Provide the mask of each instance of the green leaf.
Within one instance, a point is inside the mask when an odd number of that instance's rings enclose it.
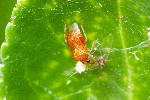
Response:
[[[95,0],[66,0],[68,1],[60,0],[18,0],[16,6],[13,11],[12,18],[11,16],[12,21],[8,23],[5,34],[6,42],[3,43],[1,49],[4,77],[1,83],[6,87],[1,89],[2,93],[9,100],[49,100],[53,99],[55,100],[59,99],[72,100],[102,100],[141,100],[141,99],[145,100],[150,98],[150,89],[149,85],[150,81],[150,70],[149,66],[150,56],[150,43],[147,36],[148,30],[146,29],[150,27],[150,2],[138,0],[136,1],[125,0],[111,1],[107,0],[103,1]],[[84,30],[87,35],[88,40],[87,44],[88,48],[91,48],[92,42],[96,40],[102,45],[98,47],[93,56],[103,56],[106,52],[108,56],[107,61],[103,67],[103,69],[89,70],[81,74],[74,74],[72,77],[65,75],[71,73],[73,68],[74,68],[77,61],[74,60],[64,39],[64,26],[66,22],[68,32],[71,25],[75,22],[83,26]],[[109,34],[111,34],[113,38],[109,40]],[[86,65],[91,67],[94,65]]]
[[[1,0],[0,3],[0,24],[1,22],[0,29],[0,46],[4,40],[4,38],[5,28],[7,24],[10,20],[11,13],[14,6],[16,2],[16,0],[10,0],[12,1],[8,0]]]

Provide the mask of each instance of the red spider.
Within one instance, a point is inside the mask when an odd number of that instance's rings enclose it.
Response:
[[[80,61],[85,64],[89,62],[88,55],[88,51],[86,46],[86,42],[87,40],[86,36],[83,29],[83,32],[85,36],[85,40],[83,37],[83,35],[82,35],[78,26],[77,23],[73,23],[70,29],[68,34],[65,36],[66,40],[67,43],[72,53],[73,58],[78,61]],[[64,31],[66,31],[66,24],[65,27]]]

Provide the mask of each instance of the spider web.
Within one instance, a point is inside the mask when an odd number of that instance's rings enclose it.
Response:
[[[135,54],[139,52],[140,52],[141,49],[148,48],[150,45],[150,40],[148,40],[150,39],[143,41],[140,43],[132,47],[119,49],[120,48],[101,48],[100,44],[101,46],[100,42],[97,41],[99,40],[94,41],[94,49],[93,47],[94,51],[92,54],[95,52],[99,52],[101,55],[101,51],[105,51],[104,54],[107,54],[106,59],[108,59],[110,53],[116,52],[121,53],[127,52],[131,54],[131,56],[134,56],[135,60],[138,60],[144,63],[149,63],[144,61],[143,61]],[[77,73],[73,67],[72,69],[70,69],[66,71],[64,71],[64,75],[69,76],[71,77],[72,75],[77,74]],[[87,74],[87,71],[92,70],[94,69],[91,69],[87,68],[86,71]]]
[[[82,16],[89,16],[93,14],[97,15],[101,12],[103,17],[107,18],[103,21],[107,21],[112,13],[108,10],[106,9],[107,7],[105,6],[114,6],[112,3],[108,4],[104,1],[100,2],[84,1],[77,1],[67,0],[67,2],[58,3],[57,1],[53,0],[53,3],[45,5],[45,9],[47,7],[48,10],[51,10],[50,14],[54,15],[52,16],[54,17],[50,17],[49,21],[52,22],[50,27],[52,28],[54,33],[53,35],[56,33],[60,33],[60,30],[57,30],[58,27],[62,27],[62,23],[66,22],[67,23],[71,23],[75,21],[79,21],[78,22],[82,21],[82,18],[87,20],[89,20]],[[144,49],[149,47],[150,45],[150,40],[146,38],[148,40],[141,41],[136,45],[126,48],[114,48],[112,47],[114,42],[109,42],[106,40],[104,40],[104,43],[107,42],[108,46],[105,45],[100,41],[96,39],[96,43],[93,49],[94,49],[94,53],[100,54],[102,55],[106,53],[107,53],[107,57],[109,60],[112,56],[110,55],[113,53],[117,53],[121,54],[125,52],[126,52],[135,58],[136,61],[139,61],[143,63],[149,63],[147,62],[142,60],[137,54],[139,52]],[[101,85],[103,85],[96,81],[89,80],[85,80],[86,78],[87,77],[82,78],[84,79],[85,84],[80,86],[72,92],[64,94],[61,95],[48,86],[44,84],[41,84],[40,87],[44,92],[52,97],[57,100],[61,100],[67,98],[76,96],[79,94],[90,94],[87,96],[87,100],[99,100],[98,95],[97,95],[92,91],[94,91],[93,87],[101,87]],[[79,77],[81,77],[88,74],[92,70],[87,69],[84,73],[81,74],[75,73],[74,66],[71,69],[63,70],[63,73],[59,76],[62,77],[66,77],[66,79],[62,80],[57,79],[56,83],[60,81],[62,82],[63,86],[60,87],[70,87],[71,83],[75,83],[75,77],[79,75]],[[131,98],[131,99],[128,100],[132,100],[132,90],[134,89],[134,84],[132,84],[132,82],[128,84],[128,89],[130,90],[126,92],[124,89],[122,89],[120,84],[112,80],[114,79],[110,79],[111,82],[107,84],[109,88],[118,89],[123,93],[128,94],[127,92],[131,92],[131,96],[130,94],[128,98]],[[99,32],[101,29],[99,24],[95,25],[95,24],[90,27],[87,27],[91,25],[88,24],[87,25],[85,32],[87,33],[92,32],[94,31],[92,30],[98,30],[95,32]],[[120,6],[134,13],[139,16],[140,16],[140,12],[130,9],[133,7],[129,5],[128,7]],[[133,33],[138,32],[142,37],[144,33],[140,29],[135,31],[135,29],[129,28],[128,30],[132,31]],[[108,30],[113,31],[109,26],[113,25],[113,20],[110,25],[108,25],[108,27],[105,27],[106,31],[106,33],[104,29],[104,34],[109,34],[114,32],[108,32],[107,29],[108,28]],[[90,24],[97,23],[98,23],[102,20],[98,18],[94,18],[97,19],[90,23]],[[130,21],[129,22],[125,20],[123,21],[129,24],[135,26],[133,27],[138,27]],[[43,44],[49,40],[45,40],[39,43],[37,47],[38,47]],[[104,7],[105,8],[103,12],[102,13],[100,9]],[[57,25],[55,24],[59,25],[56,27],[51,27]],[[147,28],[146,24],[143,28]],[[117,98],[117,94],[113,96]],[[3,76],[0,72],[0,77]],[[87,29],[89,29],[88,32],[86,32]],[[64,44],[64,41],[60,43]],[[104,77],[102,77],[97,78],[100,79]],[[101,52],[101,51],[105,51],[106,52]],[[118,4],[120,3],[118,0]],[[112,45],[108,45],[111,44],[113,44]],[[106,85],[102,86],[105,87],[105,86]],[[50,5],[51,7],[48,6]],[[83,13],[86,12],[88,13]],[[57,91],[59,90],[58,88]]]
[[[105,51],[110,51],[109,53],[107,52],[109,57],[110,52],[111,53],[116,52],[120,53],[125,52],[127,52],[131,54],[131,56],[133,56],[136,58],[134,59],[140,61],[144,63],[149,63],[141,60],[140,59],[136,54],[136,53],[140,52],[141,49],[148,48],[150,45],[150,41],[149,39],[144,41],[143,41],[140,43],[132,47],[120,49],[118,48],[99,48],[99,44],[96,39],[96,42],[98,46],[96,46],[95,51],[99,52],[100,50]],[[46,92],[53,97],[55,98],[53,99],[61,100],[65,98],[74,96],[80,94],[87,93],[88,91],[89,95],[87,98],[87,100],[98,100],[98,97],[94,94],[92,94],[92,86],[98,85],[97,83],[93,82],[88,82],[90,83],[84,86],[80,89],[75,92],[68,94],[64,96],[58,96],[49,89],[47,87],[43,86],[42,89],[44,89],[45,93]],[[72,78],[75,74],[79,74],[80,73],[76,73],[75,69],[73,68],[75,67],[72,68],[68,70],[64,71],[65,72],[61,74],[64,75],[69,78],[67,82],[66,81],[66,86],[70,86],[68,85],[71,84],[72,81],[71,76]],[[119,89],[120,89],[120,91],[124,92],[126,91],[122,90],[120,86],[113,82],[112,84],[115,86]],[[85,72],[81,73],[80,75],[84,73],[84,74],[88,74],[88,72],[92,69],[87,68]],[[134,89],[134,88],[133,84],[132,84],[128,86],[128,88],[133,89]]]
[[[82,17],[77,15],[79,15],[83,13],[81,12],[87,11],[91,12],[93,11],[98,14],[101,11],[95,9],[101,9],[102,7],[107,5],[108,4],[101,3],[97,3],[91,6],[86,6],[86,5],[80,8],[79,6],[76,10],[72,10],[74,11],[68,9],[67,13],[64,13],[66,9],[65,10],[63,7],[67,5],[64,3],[60,4],[62,5],[57,5],[56,7],[52,9],[54,12],[54,17],[50,20],[54,20],[59,18],[56,16],[62,16],[62,20],[59,21],[65,22],[63,21],[70,23],[75,22],[73,21],[78,21],[78,17],[82,19]],[[110,46],[106,47],[100,46],[98,45],[102,43],[100,41],[98,42],[97,43],[94,49],[95,51],[93,52],[99,52],[101,55],[101,51],[107,51],[104,53],[107,53],[107,57],[110,58],[110,54],[116,52],[121,54],[122,53],[126,52],[135,58],[135,60],[140,61],[143,63],[148,63],[148,62],[141,60],[136,54],[141,51],[141,50],[149,47],[150,46],[150,42],[148,38],[147,40],[146,40],[139,42],[139,44],[131,46],[132,47],[122,48],[113,48]],[[89,100],[91,99],[96,100],[98,99],[96,95],[92,94],[91,89],[92,86],[97,85],[97,86],[100,85],[95,82],[88,82],[90,83],[84,86],[80,89],[75,92],[66,95],[66,96],[67,97],[71,97],[75,95],[84,93],[89,92],[90,94],[88,98]],[[70,68],[72,69],[65,70],[62,74],[69,78],[65,85],[67,85],[71,84],[72,80],[72,78],[70,76],[77,74],[74,69],[74,67]],[[124,8],[136,14],[136,15],[140,15],[140,13],[136,11],[131,10],[132,7],[130,6],[126,7],[122,6],[122,8]],[[80,3],[78,2],[74,2],[70,0],[68,0],[68,2],[67,6],[74,7],[73,4],[77,5]],[[120,87],[118,83],[116,86],[116,83],[111,83],[115,86],[121,91],[124,93],[125,91],[121,89],[121,85]],[[128,87],[130,91],[131,93],[134,88],[134,86],[133,84],[129,84]],[[73,15],[77,16],[71,20],[67,20],[64,18],[68,17],[72,17],[72,15]],[[135,31],[142,35],[144,33],[140,30],[137,30]],[[135,33],[134,29],[130,28],[128,30],[132,31],[132,33]],[[134,27],[138,27],[134,24],[131,23],[133,22],[129,22],[130,25],[133,25]],[[83,73],[88,74],[89,70],[88,69]],[[100,27],[98,27],[99,25],[95,26],[93,28],[97,29]],[[60,99],[66,98],[65,97],[60,97],[58,96],[59,100]],[[102,16],[107,17],[109,17],[105,14]],[[85,4],[85,2],[80,2],[81,4]],[[129,95],[129,98],[132,98],[132,95]],[[90,3],[92,2],[86,1],[86,3]],[[106,10],[104,11],[110,13],[108,12],[110,11]],[[124,22],[128,22],[129,21],[124,20]],[[109,41],[105,41],[103,42],[107,42]],[[111,41],[111,43],[109,42],[111,45],[112,43]],[[143,26],[146,28],[148,27]]]

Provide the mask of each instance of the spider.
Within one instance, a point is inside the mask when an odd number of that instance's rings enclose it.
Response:
[[[97,51],[99,51],[101,55],[103,53],[101,53],[103,50],[97,50],[97,48],[101,45],[98,40],[95,40],[92,44],[92,46],[90,50],[89,55],[90,63],[92,67],[90,68],[94,69],[103,68],[104,65],[105,67],[105,63],[108,61],[111,61],[109,60],[105,60],[108,58],[110,51],[107,51],[106,53],[106,50],[104,55],[96,56],[94,56],[94,53]]]

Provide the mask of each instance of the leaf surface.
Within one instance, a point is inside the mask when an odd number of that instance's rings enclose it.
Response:
[[[3,83],[6,87],[5,95],[8,100],[46,100],[55,99],[78,100],[76,99],[85,100],[85,99],[92,100],[97,100],[101,99],[108,100],[139,100],[143,99],[145,100],[150,98],[149,86],[150,80],[150,70],[149,65],[150,57],[149,52],[150,54],[149,42],[147,34],[147,28],[150,27],[150,11],[149,2],[137,0],[137,1],[124,0],[112,1],[107,0],[103,1],[95,0],[91,0],[87,1],[83,0],[66,0],[68,1],[60,0],[18,0],[16,7],[13,11],[12,20],[7,26],[5,36],[6,40],[3,44],[1,49],[2,55],[4,81]],[[72,75],[72,77],[66,76],[65,72],[72,72],[70,69],[74,68],[76,63],[71,54],[64,38],[64,26],[66,22],[68,32],[73,22],[78,23],[80,27],[81,22],[88,39],[87,46],[91,49],[92,42],[98,39],[101,44],[96,51],[95,56],[100,56],[108,53],[108,59],[103,69],[91,70],[84,72],[86,73]],[[113,37],[112,40],[107,38],[110,33]],[[108,47],[110,51],[108,52]]]

